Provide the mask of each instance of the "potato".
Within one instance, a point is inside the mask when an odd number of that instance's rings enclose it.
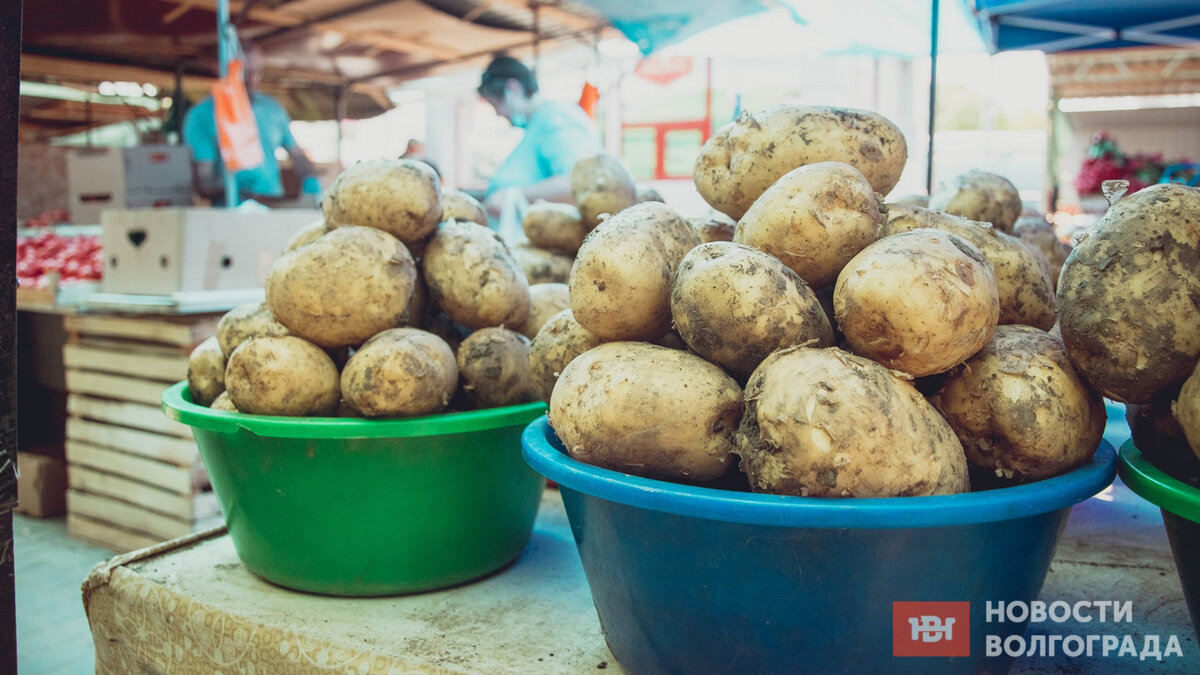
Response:
[[[931,229],[918,229],[886,237],[867,247],[848,264],[838,278],[834,293],[835,319],[854,352],[917,377],[943,372],[974,355],[992,338],[999,316],[999,298],[994,272],[977,248],[954,234]]]
[[[305,226],[296,232],[288,242],[282,252],[286,253],[311,243],[330,231],[323,219]]]
[[[254,337],[279,337],[292,334],[286,327],[276,320],[266,303],[248,303],[236,307],[226,312],[218,322],[215,336],[223,354],[227,357],[243,342]]]
[[[431,167],[424,162],[408,159],[379,159],[359,163],[344,170],[328,188],[322,204],[325,221],[332,229],[348,225],[377,228],[391,234],[407,244],[425,238],[442,219],[443,205],[439,179]]]
[[[1172,408],[1176,418],[1194,454],[1200,459],[1200,366],[1197,367],[1191,375],[1186,379]]]
[[[1016,238],[998,231],[988,223],[977,222],[949,214],[913,206],[891,205],[887,212],[887,222],[879,231],[880,237],[920,228],[933,228],[955,234],[974,245],[993,268],[1000,299],[1000,324],[1024,324],[1047,330],[1053,326],[1056,318],[1056,307],[1053,287],[1048,271],[1029,248]]]
[[[443,205],[442,213],[440,217],[442,221],[454,219],[454,220],[474,222],[486,226],[490,223],[485,209],[481,203],[468,193],[455,189],[447,189],[442,191]]]
[[[696,228],[702,243],[707,243],[715,241],[732,241],[737,223],[719,211],[712,210],[708,215],[689,219],[689,223]]]
[[[1058,291],[1059,318],[1064,342],[1075,368],[1104,396],[1128,403],[1145,403],[1158,392],[1189,377],[1200,358],[1200,189],[1176,184],[1155,184],[1117,201],[1070,254],[1062,269]]]
[[[340,393],[345,402],[365,417],[403,417],[424,415],[440,412],[448,405],[457,388],[459,375],[455,355],[442,339],[431,333],[413,328],[404,327],[385,330],[364,343],[351,357],[342,372],[340,380]]]
[[[210,405],[225,389],[224,379],[226,360],[215,335],[201,342],[190,354],[187,371],[188,388],[193,402],[204,406]]]
[[[529,283],[533,285],[544,283],[567,283],[574,261],[574,257],[523,244],[519,244],[511,248],[511,254],[525,273]]]
[[[530,339],[510,329],[493,327],[481,329],[471,334],[461,343],[456,356],[461,388],[473,408],[479,409],[513,405],[533,401],[537,398],[530,375]]]
[[[817,162],[789,171],[766,190],[753,204],[737,224],[732,241],[760,249],[779,258],[811,286],[818,287],[834,283],[840,271],[850,259],[875,239],[877,229],[884,223],[878,199],[865,177],[851,165],[839,162]]]
[[[1200,453],[1195,452],[1188,440],[1176,414],[1176,409],[1183,383],[1161,391],[1145,404],[1127,404],[1126,417],[1134,444],[1151,463],[1171,476],[1186,480],[1192,477],[1200,478]]]
[[[721,369],[693,354],[639,342],[612,342],[581,353],[564,368],[551,396],[549,420],[572,458],[594,465],[653,478],[695,481],[711,480],[724,474],[733,461],[733,436],[743,409],[741,387]]]
[[[579,251],[569,281],[571,306],[575,319],[588,330],[607,340],[637,340],[652,341],[671,329],[671,286],[677,266],[687,252],[699,244],[699,237],[693,228],[668,206],[657,202],[646,202],[631,207],[608,219],[590,234]]]
[[[551,317],[542,327],[533,339],[529,350],[530,372],[533,385],[539,399],[549,402],[555,384],[561,372],[575,357],[603,343],[600,338],[578,324],[568,307]]]
[[[338,384],[338,371],[332,359],[318,346],[298,336],[256,337],[243,343],[229,356],[225,376],[226,387],[232,402],[239,411],[251,414],[293,416],[329,416],[335,411],[341,397]]]
[[[947,423],[910,383],[877,363],[836,349],[790,348],[774,352],[752,374],[745,389],[746,409],[737,436],[740,466],[755,491],[814,497],[894,497],[962,493],[969,489],[967,465],[962,447]]]
[[[474,223],[449,221],[442,223],[427,247],[422,262],[423,276],[431,297],[455,322],[472,329],[496,326],[519,326],[527,319],[531,303],[528,283],[525,274],[497,234],[485,227]]]
[[[614,215],[637,202],[636,188],[631,175],[618,158],[608,153],[600,153],[579,159],[572,168],[570,175],[570,188],[573,199],[578,208],[582,223],[588,231],[599,225],[601,214]]]
[[[531,244],[535,247],[566,255],[573,256],[578,250],[590,228],[584,226],[578,209],[573,205],[539,201],[531,205],[522,220],[523,231]]]
[[[472,331],[455,323],[449,316],[443,313],[439,313],[427,319],[422,325],[416,327],[431,333],[445,341],[456,354],[461,341]]]
[[[982,350],[943,378],[941,389],[930,399],[953,429],[962,444],[969,463],[1002,477],[1025,481],[1035,481],[1068,472],[1087,462],[1094,454],[1103,435],[1107,418],[1103,400],[1080,378],[1071,365],[1061,341],[1042,330],[1028,326],[1002,324]]]
[[[227,391],[224,391],[213,400],[210,406],[211,410],[237,413],[240,412],[233,403]]]
[[[1052,284],[1056,290],[1062,267],[1072,248],[1058,239],[1053,226],[1042,217],[1019,218],[1012,232],[1027,245],[1043,254],[1049,265],[1049,272]]]
[[[700,356],[722,367],[736,378],[746,378],[771,352],[785,347],[808,344],[824,347],[833,345],[832,329],[814,293],[800,277],[772,255],[750,247],[728,242],[714,242],[697,246],[685,256],[678,267],[671,295],[671,313],[675,327],[683,341]]]
[[[735,219],[740,219],[763,192],[786,173],[803,165],[828,161],[844,162],[857,168],[866,178],[874,192],[886,195],[898,181],[907,159],[907,146],[901,130],[887,119],[871,111],[803,105],[777,105],[756,113],[744,112],[734,121],[720,128],[702,147],[694,168],[694,181],[700,194],[711,206]]]
[[[380,229],[344,225],[308,245],[284,255],[272,265],[266,281],[266,301],[276,319],[293,333],[323,347],[356,346],[379,332],[404,323],[415,284],[416,268],[409,251],[401,241]]]
[[[930,194],[928,208],[966,217],[971,220],[991,223],[996,229],[1009,234],[1022,211],[1022,204],[1019,192],[1011,182],[999,175],[979,170],[971,170],[939,185]]]
[[[513,328],[519,333],[530,339],[534,338],[546,321],[561,311],[570,307],[569,288],[566,284],[558,283],[546,283],[530,285],[531,307],[528,318],[521,325]]]
[[[667,202],[661,194],[656,188],[648,186],[640,186],[636,188],[636,201],[639,203],[648,201]]]

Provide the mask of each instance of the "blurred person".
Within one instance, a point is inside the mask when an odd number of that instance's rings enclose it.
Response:
[[[261,83],[262,49],[252,45],[245,52],[243,77],[257,126],[264,159],[260,166],[239,171],[235,175],[239,203],[244,198],[266,201],[277,200],[286,196],[275,150],[282,148],[286,151],[301,182],[301,193],[311,202],[316,202],[321,191],[313,164],[290,132],[290,117],[282,105],[272,97],[257,91]],[[192,151],[193,181],[196,191],[216,204],[224,203],[224,167],[219,150],[214,101],[210,95],[189,109],[183,123],[182,136]]]
[[[514,189],[527,204],[540,199],[572,203],[568,176],[574,164],[579,158],[601,151],[601,145],[598,133],[592,121],[577,104],[545,100],[541,98],[537,79],[529,68],[514,58],[502,55],[494,58],[482,75],[478,92],[493,108],[497,114],[525,132],[522,139],[495,171],[484,194],[484,205],[492,217],[498,217],[507,199],[512,199]]]

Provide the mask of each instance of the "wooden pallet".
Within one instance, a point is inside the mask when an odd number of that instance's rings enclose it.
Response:
[[[122,553],[222,523],[222,518],[189,427],[167,418],[161,411],[161,395],[168,386],[186,378],[188,357],[193,347],[214,333],[220,314],[179,317],[82,314],[65,318],[64,326],[69,336],[63,350],[67,390],[68,531],[72,536]]]

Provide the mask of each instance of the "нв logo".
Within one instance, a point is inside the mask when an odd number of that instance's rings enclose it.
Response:
[[[893,655],[900,657],[945,657],[970,656],[970,615],[968,602],[893,602]]]

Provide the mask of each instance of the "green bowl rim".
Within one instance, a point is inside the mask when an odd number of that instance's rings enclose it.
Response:
[[[1119,451],[1119,461],[1118,472],[1122,480],[1132,491],[1163,509],[1200,524],[1200,490],[1193,487],[1171,476],[1157,467],[1137,448],[1132,439],[1123,444]]]
[[[195,428],[223,433],[234,433],[243,430],[265,437],[315,439],[380,438],[420,437],[472,432],[525,424],[545,412],[547,405],[541,401],[473,411],[440,414],[409,418],[369,419],[350,418],[266,416],[213,410],[191,402],[187,381],[182,381],[168,387],[162,394],[162,409],[168,418]]]

